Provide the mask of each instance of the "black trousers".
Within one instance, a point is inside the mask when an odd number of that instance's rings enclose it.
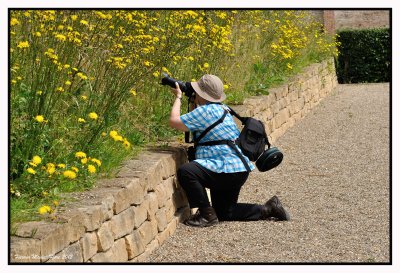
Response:
[[[256,204],[240,203],[237,202],[241,188],[249,176],[249,172],[227,173],[215,173],[203,167],[194,160],[181,166],[178,170],[177,174],[179,183],[185,191],[191,208],[200,208],[209,207],[210,203],[205,188],[209,188],[211,195],[211,203],[220,221],[244,221],[259,220],[261,217],[261,205]]]

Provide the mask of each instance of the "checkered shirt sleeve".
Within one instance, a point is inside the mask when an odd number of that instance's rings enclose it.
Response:
[[[227,145],[223,144],[224,145],[204,146],[198,146],[196,152],[196,162],[197,162],[204,167],[214,172],[221,173],[228,173],[243,172],[247,170],[239,157],[233,149]],[[224,110],[228,108],[224,105],[214,104],[207,104],[196,108],[190,112],[181,116],[181,120],[196,137],[200,135],[204,130],[220,118],[222,117]],[[224,140],[234,140],[238,138],[240,133],[231,115],[227,114],[223,122],[215,127],[210,131],[206,135],[200,142],[201,143],[209,141]],[[254,166],[247,157],[243,155],[251,170],[255,168]],[[241,153],[239,146],[238,148]]]

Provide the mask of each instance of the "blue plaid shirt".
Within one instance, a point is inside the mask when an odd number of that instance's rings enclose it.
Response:
[[[198,146],[196,150],[196,159],[195,161],[204,167],[214,172],[221,173],[231,173],[248,171],[236,153],[232,148],[225,144],[222,145],[206,146]],[[207,104],[199,107],[188,113],[181,116],[180,118],[189,130],[193,132],[195,137],[197,137],[208,127],[221,118],[224,113],[224,109],[228,109],[226,106],[218,104]],[[204,136],[200,141],[200,143],[219,140],[234,140],[239,137],[240,133],[231,115],[227,114],[223,122],[215,127]],[[255,168],[246,156],[243,155],[251,170]],[[240,148],[238,147],[239,151],[241,152]]]

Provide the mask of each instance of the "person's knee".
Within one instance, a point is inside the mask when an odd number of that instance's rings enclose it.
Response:
[[[192,175],[192,168],[191,163],[186,163],[179,167],[177,171],[177,175],[178,181],[183,188],[191,179],[190,178]]]
[[[178,180],[187,174],[188,171],[187,164],[183,164],[185,165],[181,165],[178,169],[177,172],[177,176]]]

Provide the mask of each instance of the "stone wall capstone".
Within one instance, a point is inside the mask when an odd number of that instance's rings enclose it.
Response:
[[[50,219],[37,222],[29,222],[20,224],[14,228],[10,240],[10,263],[140,263],[149,262],[149,255],[166,241],[176,230],[178,223],[189,216],[190,210],[186,197],[176,178],[176,170],[187,161],[186,149],[181,145],[174,144],[176,147],[149,149],[141,153],[137,158],[125,161],[114,178],[98,180],[94,189],[85,192],[69,194],[63,207]],[[253,116],[265,122],[267,133],[272,143],[276,140],[305,115],[336,87],[337,83],[333,58],[321,63],[312,65],[284,85],[269,90],[269,95],[248,98],[242,105],[231,107],[242,116]]]

